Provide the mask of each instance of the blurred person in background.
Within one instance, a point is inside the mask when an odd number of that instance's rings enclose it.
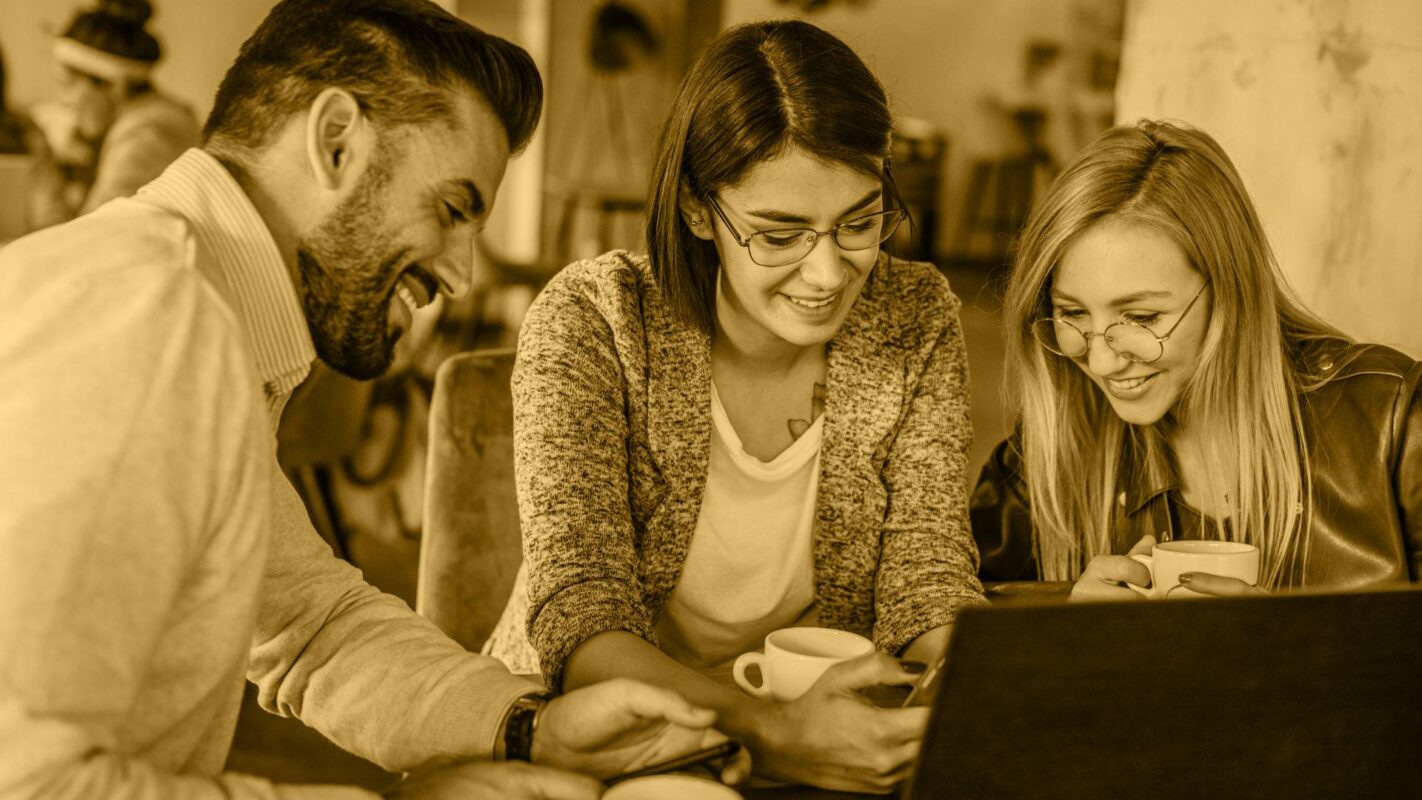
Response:
[[[65,173],[65,200],[70,217],[89,212],[113,198],[126,197],[153,179],[186,150],[198,144],[199,124],[190,107],[155,88],[150,75],[163,54],[159,42],[146,27],[153,10],[148,0],[100,0],[94,8],[79,11],[53,44],[53,54],[59,69],[60,94],[56,100],[35,107],[35,117]]]
[[[6,70],[4,55],[0,50],[0,156],[21,156],[22,160],[4,160],[0,181],[0,192],[22,192],[26,196],[19,201],[25,210],[20,233],[35,230],[64,220],[68,216],[61,197],[62,178],[41,132],[25,115],[11,109],[8,104]],[[14,233],[0,231],[0,240]],[[0,198],[1,203],[11,198]]]

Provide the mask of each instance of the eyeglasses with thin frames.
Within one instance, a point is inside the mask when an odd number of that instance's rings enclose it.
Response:
[[[1082,330],[1070,322],[1060,317],[1042,318],[1033,322],[1031,328],[1034,338],[1049,352],[1069,358],[1077,358],[1089,353],[1092,338],[1101,337],[1112,351],[1132,362],[1151,363],[1162,357],[1165,344],[1184,320],[1210,283],[1206,280],[1169,330],[1162,334],[1157,334],[1140,322],[1127,319],[1110,324],[1100,332]]]
[[[738,245],[747,248],[751,260],[758,265],[772,268],[790,265],[803,258],[811,252],[821,236],[829,234],[841,249],[849,251],[863,250],[877,246],[891,237],[903,218],[903,212],[897,208],[866,215],[840,223],[825,231],[816,231],[807,227],[785,228],[757,231],[743,237],[731,222],[712,195],[707,194],[706,199]]]

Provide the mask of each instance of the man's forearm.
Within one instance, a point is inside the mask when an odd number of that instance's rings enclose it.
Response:
[[[624,631],[609,631],[589,638],[577,647],[568,659],[564,683],[567,691],[617,677],[631,678],[676,691],[693,704],[717,712],[717,729],[755,749],[765,744],[767,703],[749,697],[737,690],[720,684],[691,668],[677,662],[640,637]]]

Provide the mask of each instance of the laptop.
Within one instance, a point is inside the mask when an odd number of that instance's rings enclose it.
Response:
[[[916,770],[903,795],[910,800],[990,798],[1355,798],[1422,797],[1422,590],[1401,589],[1359,594],[1300,594],[1206,601],[1007,607],[969,610],[955,624]]]

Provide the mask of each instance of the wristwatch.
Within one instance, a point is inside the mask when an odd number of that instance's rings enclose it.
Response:
[[[508,760],[531,761],[533,739],[541,713],[553,696],[548,693],[535,693],[516,698],[505,718],[503,741],[503,759]]]

